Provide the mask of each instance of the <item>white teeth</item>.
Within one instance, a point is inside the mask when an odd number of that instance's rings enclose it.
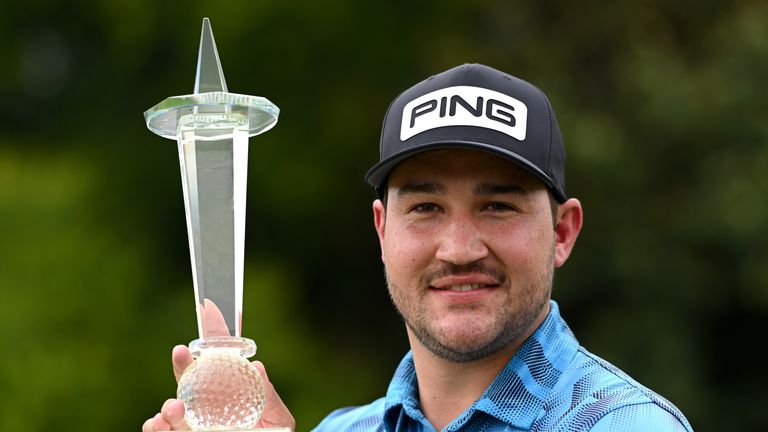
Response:
[[[449,290],[459,292],[464,292],[483,287],[486,285],[482,284],[464,284],[462,285],[456,285],[448,287]]]

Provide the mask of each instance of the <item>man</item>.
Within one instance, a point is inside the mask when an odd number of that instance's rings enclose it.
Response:
[[[319,432],[362,431],[692,431],[687,419],[672,404],[580,346],[559,313],[558,305],[550,299],[554,270],[567,261],[582,225],[582,204],[565,194],[565,152],[554,112],[544,94],[531,84],[482,65],[463,65],[434,76],[410,88],[395,99],[385,117],[381,139],[381,160],[365,176],[380,196],[372,205],[390,296],[405,323],[411,349],[398,368],[385,396],[365,406],[334,411],[314,429]],[[145,432],[183,426],[183,406],[171,399],[156,417],[145,422]],[[263,416],[264,425],[293,425],[292,417],[269,385],[268,411]],[[174,363],[177,376],[191,360],[185,348],[175,348]]]

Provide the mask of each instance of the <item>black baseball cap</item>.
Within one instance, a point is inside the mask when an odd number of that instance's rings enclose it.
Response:
[[[561,135],[553,109],[542,91],[527,82],[482,64],[464,64],[433,76],[415,85],[399,95],[391,104],[384,118],[380,143],[380,161],[367,172],[365,180],[375,187],[379,196],[383,195],[388,176],[392,169],[407,158],[424,151],[446,148],[464,148],[484,150],[515,162],[543,181],[559,203],[567,199],[565,192],[565,152]]]

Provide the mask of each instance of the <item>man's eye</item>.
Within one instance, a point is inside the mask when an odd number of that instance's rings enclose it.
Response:
[[[514,211],[515,209],[514,207],[508,204],[500,202],[492,202],[488,204],[484,207],[488,210],[493,211]]]
[[[412,211],[418,213],[430,213],[439,211],[441,209],[436,204],[430,203],[423,203],[417,205],[412,208]]]

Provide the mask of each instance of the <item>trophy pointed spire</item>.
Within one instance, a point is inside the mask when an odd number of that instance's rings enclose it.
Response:
[[[206,120],[214,123],[219,121],[220,117],[212,117],[207,120],[202,117],[191,117],[187,115],[208,114],[239,114],[247,129],[249,137],[266,132],[276,124],[280,109],[264,97],[230,93],[228,92],[209,18],[203,18],[194,91],[193,94],[168,97],[143,113],[148,129],[165,138],[176,140],[180,138],[180,128],[183,123],[198,129],[203,128]]]
[[[199,51],[194,94],[210,92],[226,92],[228,91],[209,19],[206,16],[203,20]]]

